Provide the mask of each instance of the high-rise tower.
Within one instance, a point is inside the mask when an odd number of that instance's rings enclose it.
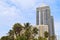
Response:
[[[43,5],[39,7],[36,9],[36,25],[48,25],[50,35],[51,37],[54,33],[54,27],[53,23],[54,25],[53,18],[50,14],[50,7],[47,5]]]
[[[38,7],[36,11],[37,11],[36,16],[36,24],[39,25],[44,24],[42,25],[47,25],[50,18],[50,10],[49,6],[45,5],[41,5],[43,6]]]
[[[52,31],[52,35],[55,35],[54,30],[54,20],[52,15],[51,17],[51,23]]]

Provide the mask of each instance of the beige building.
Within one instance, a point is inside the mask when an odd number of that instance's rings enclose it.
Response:
[[[47,31],[48,33],[48,25],[36,25],[36,27],[40,30],[38,32],[39,36],[44,37],[44,32],[46,32]]]

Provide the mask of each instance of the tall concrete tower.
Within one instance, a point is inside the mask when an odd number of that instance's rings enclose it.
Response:
[[[44,24],[42,25],[47,25],[48,23],[49,18],[50,20],[50,10],[49,6],[45,5],[41,5],[43,6],[38,7],[36,11],[37,11],[36,16],[36,24],[39,25]]]
[[[36,25],[48,25],[50,35],[51,37],[54,33],[54,27],[53,23],[54,25],[53,18],[50,14],[50,7],[47,5],[42,5],[39,7],[37,7],[36,12]]]
[[[52,31],[52,35],[55,35],[54,28],[54,20],[52,15],[51,17],[51,25]]]

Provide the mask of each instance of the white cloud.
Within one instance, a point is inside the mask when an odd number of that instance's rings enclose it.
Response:
[[[12,7],[8,7],[5,3],[4,5],[4,2],[1,2],[0,5],[0,15],[4,15],[2,16],[6,15],[4,16],[9,15],[13,16],[16,15],[17,10],[16,12],[17,9],[13,6]]]
[[[26,9],[30,8],[34,6],[36,2],[36,0],[11,0],[11,2],[12,2],[23,9]]]
[[[4,25],[7,25],[7,26],[10,25],[10,27],[12,23],[17,22],[14,20],[20,20],[18,18],[21,18],[22,20],[21,12],[21,11],[14,6],[9,7],[7,4],[1,1],[0,2],[0,27]],[[5,23],[6,23],[7,24],[5,24]],[[20,16],[21,16],[21,17],[20,17]]]
[[[8,31],[15,22],[18,22],[20,18],[23,19],[21,18],[22,16],[21,16],[21,11],[14,6],[11,6],[10,7],[4,2],[3,1],[0,1],[0,38],[1,36],[6,35],[7,32],[8,32]],[[20,17],[21,16],[21,17]]]

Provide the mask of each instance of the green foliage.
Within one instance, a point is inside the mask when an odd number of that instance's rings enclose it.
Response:
[[[40,37],[37,39],[35,37],[38,33],[38,29],[35,27],[31,27],[33,26],[29,24],[31,23],[26,23],[23,25],[22,25],[19,23],[15,23],[13,26],[12,30],[9,30],[8,35],[9,36],[5,36],[1,37],[1,40],[47,40],[46,38],[48,37],[48,33],[46,31],[44,34],[45,38],[41,37]]]
[[[27,28],[31,26],[30,23],[24,23],[25,28]]]
[[[17,36],[17,39],[15,40],[26,40],[26,38],[23,34],[22,36]]]
[[[55,36],[54,35],[50,37],[50,40],[55,40]]]
[[[13,36],[14,35],[14,31],[13,30],[9,30],[8,34],[9,36]]]
[[[45,38],[48,38],[49,34],[46,30],[44,33]]]
[[[13,30],[16,35],[18,35],[16,34],[20,35],[20,33],[23,27],[20,23],[17,23],[13,25]]]
[[[8,36],[5,36],[1,37],[1,40],[9,40],[9,37]]]
[[[37,38],[33,38],[33,40],[39,40]]]
[[[33,31],[34,35],[38,34],[38,30],[35,26],[33,29]]]
[[[40,37],[39,36],[38,40],[48,40],[46,38]]]

